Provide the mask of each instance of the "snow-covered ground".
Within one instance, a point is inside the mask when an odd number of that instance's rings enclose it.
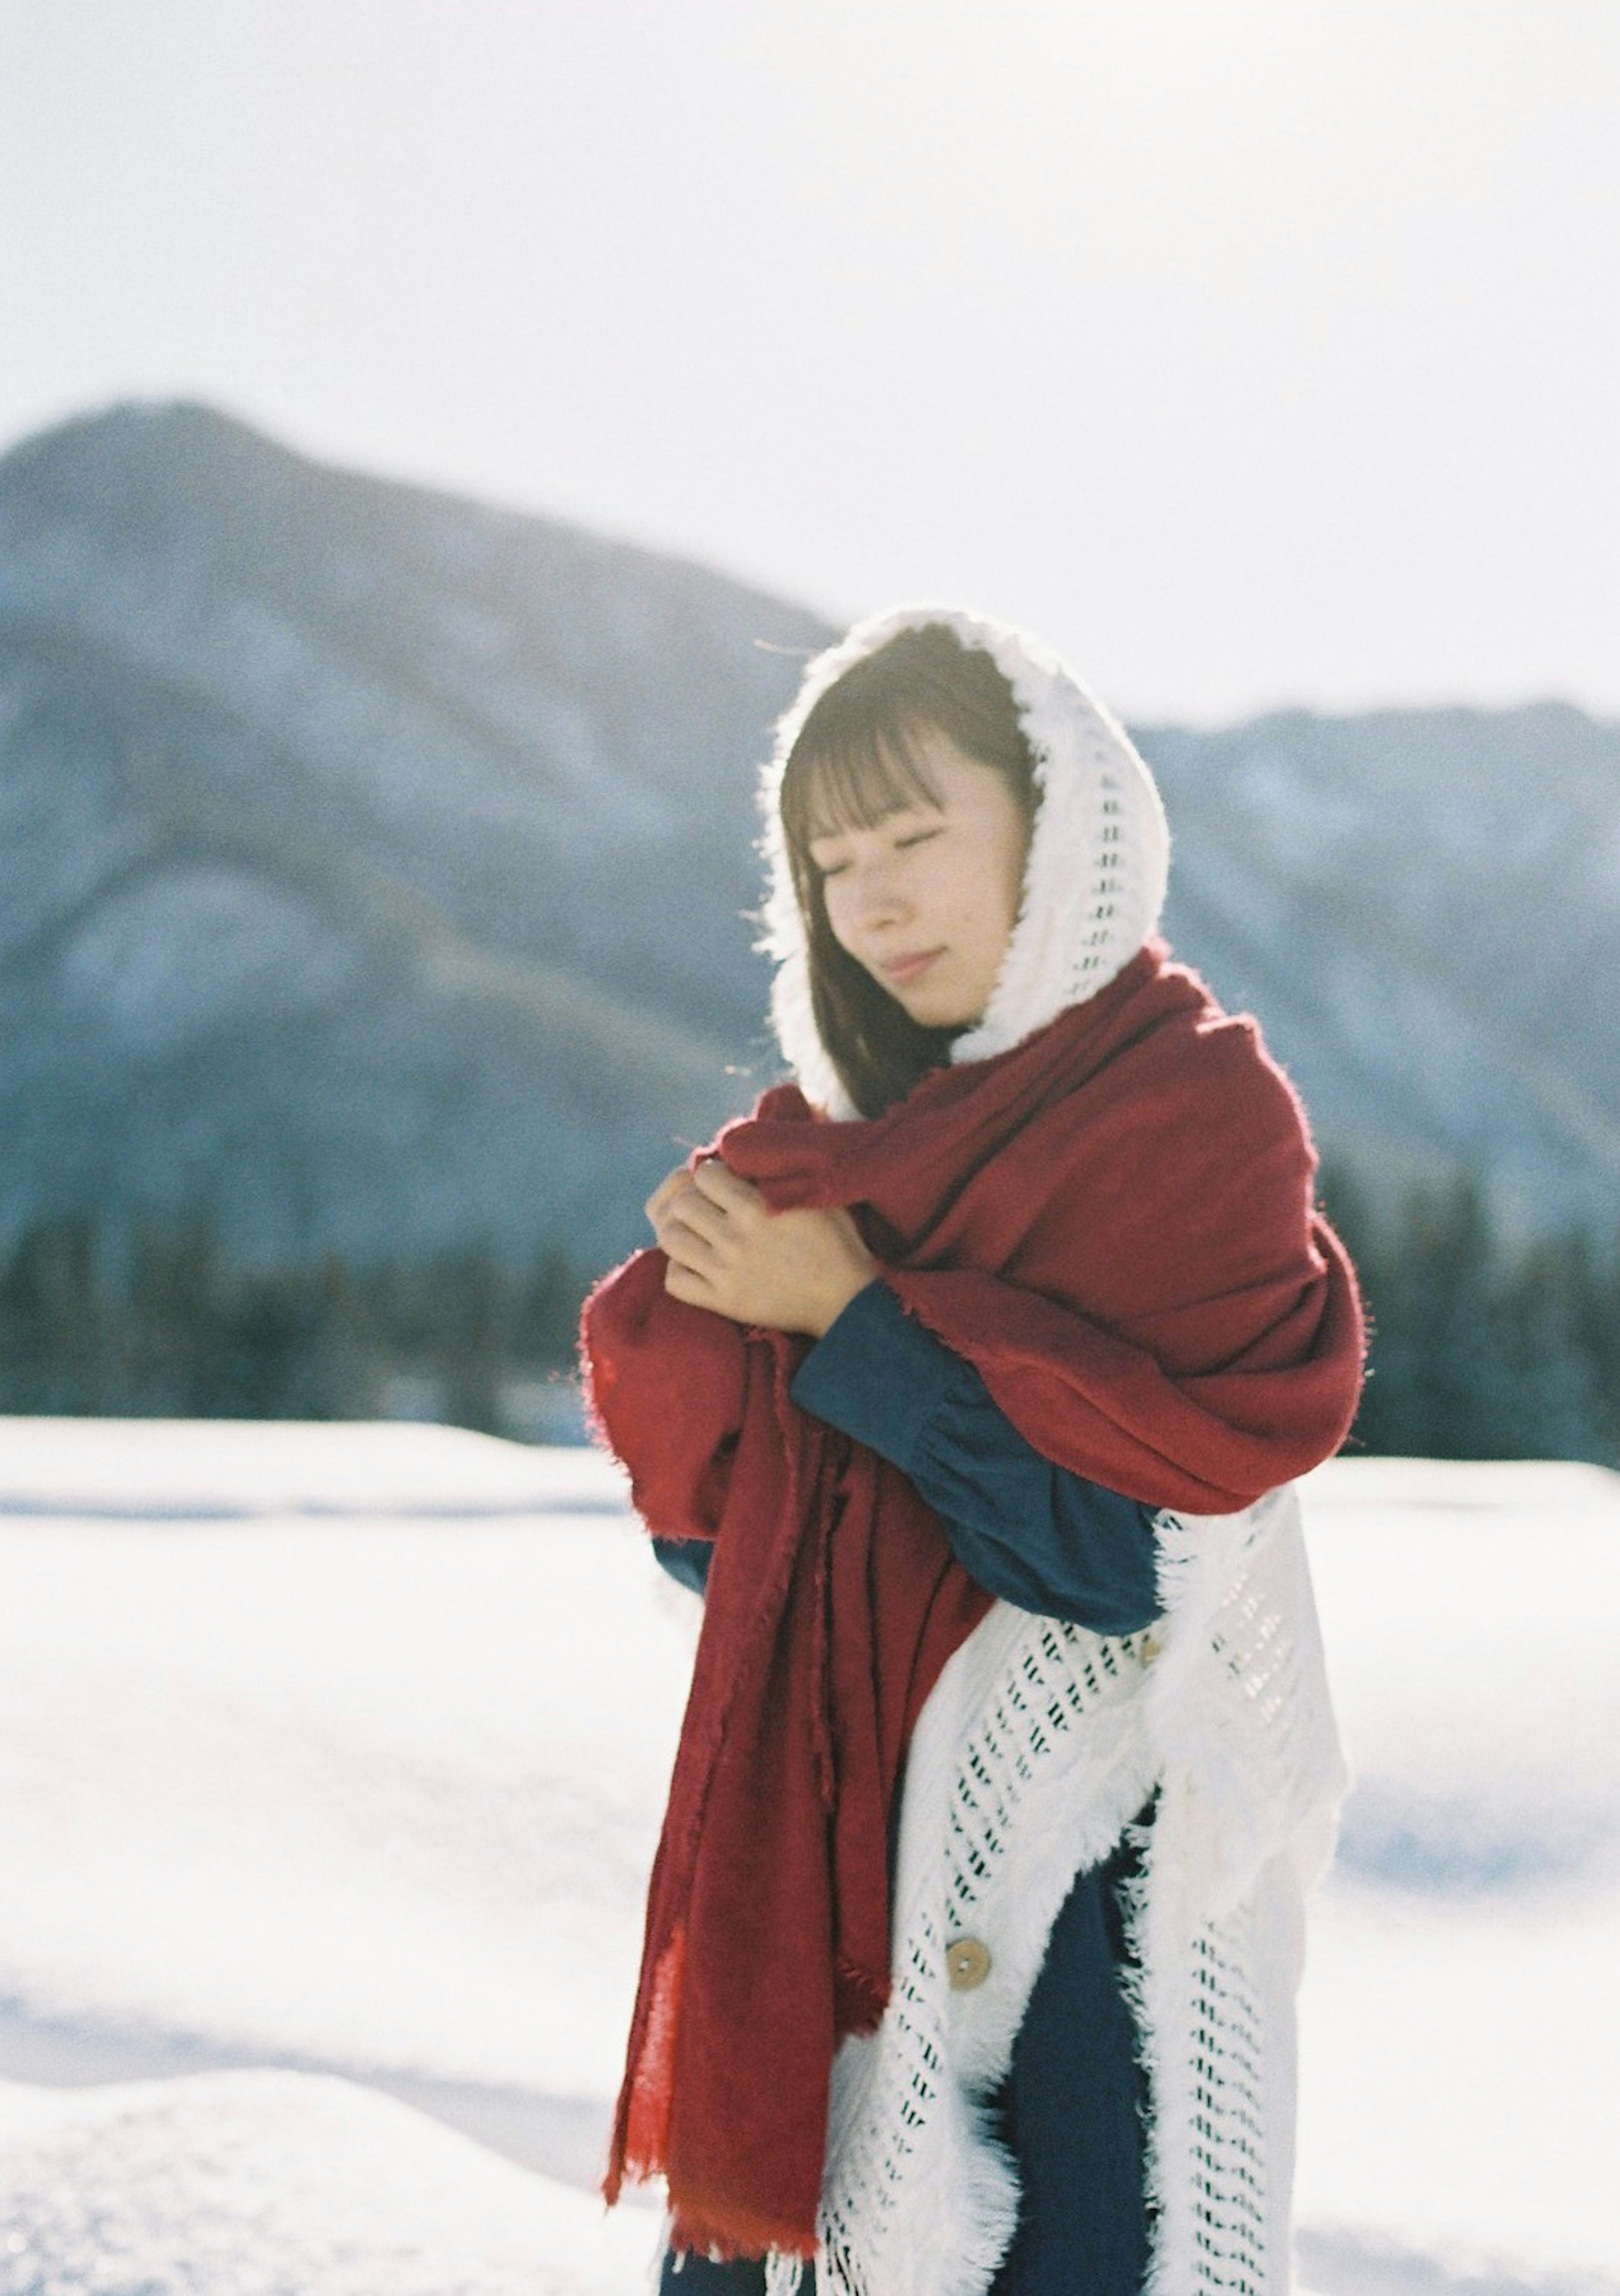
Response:
[[[604,1462],[429,1427],[243,1426],[0,1420],[0,2296],[498,2296],[638,2289],[658,2229],[646,2209],[605,2217],[591,2196],[635,1972],[641,1900],[688,1668],[697,1606],[654,1569]],[[1304,2278],[1325,2296],[1486,2296],[1620,2290],[1620,1989],[1613,1977],[1620,1882],[1620,1479],[1583,1468],[1355,1461],[1313,1477],[1308,1529],[1341,1711],[1359,1778],[1335,1875],[1316,1910],[1304,2006],[1300,2195]]]

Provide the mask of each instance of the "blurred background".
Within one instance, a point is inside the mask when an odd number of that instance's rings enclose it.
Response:
[[[1300,2267],[1319,2296],[1620,2296],[1613,2174],[1620,1825],[1620,0],[62,0],[0,2],[0,2296],[616,2296],[646,2284],[657,2210],[600,2211],[598,2174],[698,1610],[651,1565],[611,1463],[581,1447],[572,1341],[584,1286],[641,1239],[647,1188],[776,1073],[755,930],[754,774],[806,657],[854,617],[906,597],[958,600],[1040,632],[1131,725],[1164,786],[1174,836],[1169,931],[1229,1006],[1253,1009],[1304,1095],[1377,1323],[1355,1452],[1310,1479],[1311,1560],[1355,1788],[1312,1928],[1301,2020]]]
[[[1254,1010],[1316,1120],[1327,1201],[1362,1261],[1377,1329],[1360,1448],[1620,1463],[1620,9],[1608,0],[1200,4],[1200,0],[0,0],[0,1413],[443,1420],[536,1440],[578,1433],[569,1360],[581,1290],[637,1242],[649,1185],[775,1072],[752,932],[754,771],[805,655],[852,617],[903,596],[957,598],[1040,631],[1131,725],[1163,783],[1176,840],[1169,931],[1229,1005]]]

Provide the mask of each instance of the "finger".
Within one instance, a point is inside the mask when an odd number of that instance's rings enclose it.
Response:
[[[669,1226],[684,1225],[704,1235],[711,1242],[719,1242],[729,1234],[735,1236],[736,1231],[732,1217],[727,1210],[694,1187],[675,1198],[662,1216],[662,1226]]]
[[[701,1269],[720,1265],[723,1256],[723,1236],[715,1231],[724,1227],[724,1216],[706,1208],[695,1208],[689,1213],[683,1206],[668,1216],[658,1231],[660,1245],[671,1259]]]
[[[648,1215],[660,1236],[672,1223],[682,1220],[715,1231],[724,1225],[725,1215],[699,1193],[689,1181],[685,1187],[662,1190],[649,1202]]]
[[[646,1201],[644,1210],[648,1221],[656,1228],[667,1208],[694,1185],[692,1174],[685,1166],[667,1175]]]
[[[711,1305],[714,1296],[713,1287],[703,1275],[671,1259],[664,1278],[664,1288],[668,1295],[691,1304],[706,1307]]]
[[[764,1210],[764,1201],[757,1187],[731,1172],[719,1157],[711,1157],[700,1163],[693,1176],[696,1189],[709,1201],[733,1216]]]

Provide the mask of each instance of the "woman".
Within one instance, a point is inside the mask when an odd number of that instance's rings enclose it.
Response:
[[[1294,1991],[1303,1889],[1325,1854],[1341,1776],[1289,1485],[1343,1440],[1360,1387],[1362,1331],[1349,1265],[1312,1203],[1314,1161],[1300,1108],[1247,1021],[1228,1019],[1155,939],[1169,848],[1152,777],[1121,730],[1032,640],[976,617],[925,607],[874,619],[812,665],[782,729],[766,786],[776,1028],[794,1075],[650,1200],[658,1247],[614,1273],[587,1306],[584,1355],[592,1404],[666,1562],[706,1587],[705,1619],[649,1904],[646,1954],[609,2176],[663,2174],[672,2210],[665,2284],[785,2289],[812,2274],[824,2296],[1115,2296],[1287,2290]]]

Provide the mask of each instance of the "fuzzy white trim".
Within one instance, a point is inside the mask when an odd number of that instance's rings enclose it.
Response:
[[[909,1749],[895,1882],[893,1996],[877,2034],[845,2043],[835,2062],[817,2283],[832,2296],[980,2296],[1011,2240],[1019,2194],[1014,2163],[990,2129],[982,2102],[1005,2075],[1055,1918],[1079,1871],[1105,1857],[1152,1791],[1154,1761],[1140,1723],[1141,1636],[1111,1641],[999,1603],[948,1663],[920,1718]],[[965,1934],[990,1944],[990,1974],[972,1991],[950,1988],[945,1949]]]
[[[1016,628],[955,606],[920,604],[896,608],[864,620],[809,665],[794,702],[782,718],[761,786],[769,876],[763,944],[777,964],[771,1012],[782,1050],[809,1099],[839,1119],[855,1114],[817,1029],[811,1002],[807,945],[780,823],[779,793],[787,758],[811,708],[844,672],[904,630],[942,624],[966,645],[987,652],[1007,679],[1034,758],[1039,797],[1018,917],[984,1014],[952,1046],[952,1062],[979,1061],[1007,1050],[1115,978],[1156,928],[1164,899],[1169,862],[1169,829],[1153,776],[1121,726],[1040,641]]]
[[[877,2034],[843,2045],[835,2063],[817,2272],[821,2296],[983,2296],[1012,2239],[1019,2198],[1014,2165],[987,2124],[983,2103],[1004,2077],[1055,1917],[1077,1873],[1106,1857],[1156,1784],[1159,1802],[1129,1902],[1136,1966],[1129,1985],[1150,2094],[1147,2177],[1156,2212],[1148,2296],[1288,2296],[1295,2099],[1294,1996],[1300,1969],[1303,1891],[1327,1853],[1344,1776],[1292,1489],[1230,1517],[1161,1517],[1163,1616],[1151,1643],[1142,1636],[1107,1639],[999,1603],[945,1668],[912,1736],[895,1874],[893,1995]],[[990,1976],[966,1994],[950,1988],[944,1948],[964,1932],[989,1947]],[[768,2284],[776,2296],[794,2286],[797,2268],[777,2258]]]
[[[1287,2296],[1293,2285],[1292,2210],[1296,2066],[1295,1998],[1303,1965],[1304,1898],[1331,1857],[1337,1809],[1349,1780],[1335,1723],[1295,1489],[1288,1485],[1234,1516],[1159,1516],[1163,1652],[1144,1688],[1145,1723],[1162,1765],[1158,1805],[1132,1896],[1133,1997],[1151,2095],[1147,2176],[1158,2214],[1146,2296]]]
[[[1300,1968],[1303,1892],[1331,1851],[1335,1812],[1345,1782],[1292,1489],[1230,1517],[1160,1516],[1161,1652],[1147,1667],[1141,1637],[1106,1640],[998,1604],[943,1670],[913,1734],[902,1800],[896,1882],[892,1999],[876,2034],[843,2045],[835,2064],[817,2273],[821,2296],[983,2296],[1011,2240],[1019,2203],[1016,2173],[981,2104],[1005,2073],[1054,1919],[1078,1872],[1106,1857],[1156,1784],[1159,1800],[1129,1904],[1135,1968],[1129,1983],[1150,2092],[1147,2176],[1157,2210],[1147,2296],[1286,2296],[1291,2285],[1290,2218],[1295,2106],[1294,1997]],[[1007,678],[1034,754],[1040,793],[1017,921],[983,1017],[952,1046],[954,1062],[991,1058],[1108,985],[1157,927],[1168,875],[1169,836],[1153,777],[1122,729],[1043,645],[1016,630],[955,607],[918,604],[871,618],[810,664],[763,775],[766,946],[777,963],[772,1012],[783,1051],[808,1097],[837,1119],[855,1115],[814,1024],[805,943],[777,805],[785,761],[810,708],[840,675],[902,630],[940,622],[991,654]],[[950,1990],[944,1947],[965,1929],[991,1947],[991,1975],[973,1993]],[[769,2296],[785,2296],[801,2276],[794,2259],[769,2263]]]

